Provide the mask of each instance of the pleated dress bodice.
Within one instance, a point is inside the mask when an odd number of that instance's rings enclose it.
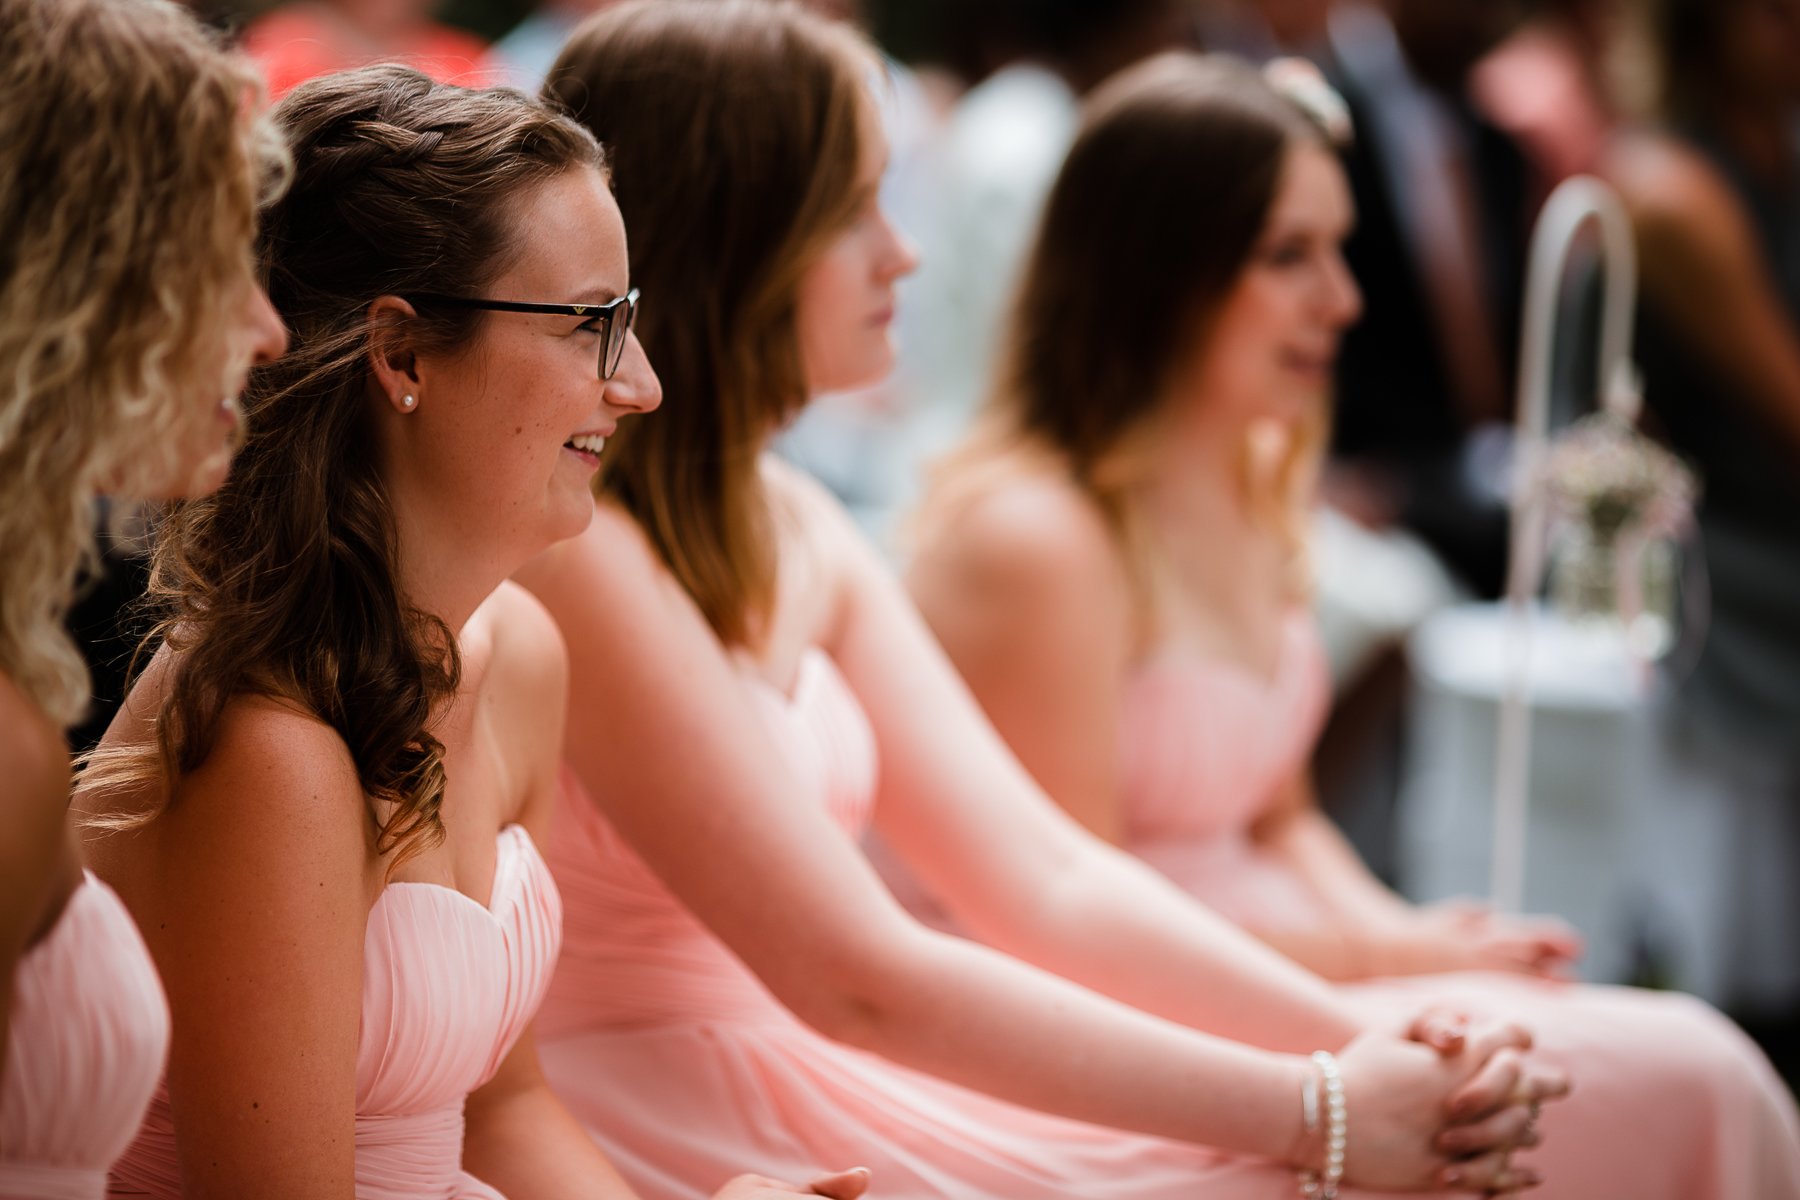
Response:
[[[499,833],[493,888],[486,906],[450,886],[399,881],[387,884],[370,910],[364,942],[364,969],[356,1082],[355,1167],[357,1200],[501,1200],[499,1193],[461,1170],[465,1098],[492,1077],[538,1009],[557,956],[561,934],[561,900],[547,868],[524,827],[513,825]],[[138,1140],[113,1172],[112,1196],[177,1197],[181,1194],[172,1117],[165,1091],[159,1088]]]
[[[138,930],[115,892],[90,874],[78,885],[49,934],[24,954],[15,973],[0,1088],[0,1197],[40,1200],[97,1200],[105,1191],[107,1169],[129,1144],[165,1065],[170,1028],[168,1008],[155,968]]]

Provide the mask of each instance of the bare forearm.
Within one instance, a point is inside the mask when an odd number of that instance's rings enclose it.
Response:
[[[1312,890],[1336,921],[1351,926],[1379,923],[1407,913],[1410,905],[1378,881],[1331,820],[1309,804],[1286,815],[1259,832],[1259,842],[1267,852],[1284,863],[1296,878]]]
[[[1362,1030],[1361,1022],[1330,984],[1203,906],[1125,853],[1102,849],[1083,855],[1080,867],[1062,873],[1056,885],[1041,897],[1030,925],[1006,931],[1004,949],[1042,967],[1140,1009],[1221,1037],[1287,1053],[1340,1047]]]
[[[908,1066],[1031,1108],[1072,1118],[1282,1160],[1291,1152],[1297,1129],[1297,1101],[1305,1060],[1227,1041],[1148,1015],[974,943],[926,933],[921,955],[869,987],[857,1019],[826,1031]]]
[[[468,1107],[463,1159],[465,1170],[515,1200],[635,1200],[635,1195],[584,1129],[546,1087],[536,1085],[496,1097],[472,1097]]]

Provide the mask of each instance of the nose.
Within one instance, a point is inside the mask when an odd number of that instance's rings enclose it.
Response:
[[[919,267],[920,259],[917,244],[900,231],[883,208],[880,215],[881,226],[885,240],[881,261],[883,281],[890,282],[911,274]]]
[[[258,364],[273,361],[285,353],[288,345],[288,334],[283,322],[264,288],[259,284],[253,286],[251,305],[247,320],[251,333],[252,362]]]
[[[611,407],[625,411],[643,414],[654,410],[661,404],[662,392],[660,382],[635,332],[627,334],[626,345],[616,372],[603,386],[604,401]]]
[[[1363,307],[1363,298],[1359,287],[1341,252],[1330,253],[1325,273],[1325,311],[1334,326],[1341,329],[1350,326],[1360,317]]]

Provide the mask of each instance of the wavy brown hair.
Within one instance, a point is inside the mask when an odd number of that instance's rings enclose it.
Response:
[[[251,255],[257,209],[284,177],[286,157],[261,108],[261,82],[246,62],[222,51],[186,12],[163,0],[0,0],[0,377],[0,669],[58,724],[74,723],[88,702],[88,676],[63,624],[80,567],[93,561],[94,500],[101,490],[138,498],[170,480],[194,430],[218,420],[215,402],[240,378],[251,350],[220,343],[253,278]]]
[[[730,644],[754,643],[774,597],[776,563],[757,460],[771,432],[800,409],[808,398],[796,330],[796,296],[804,272],[852,216],[870,84],[879,59],[858,33],[790,4],[753,0],[637,0],[597,14],[576,31],[549,74],[545,93],[569,108],[609,148],[618,202],[633,241],[633,277],[657,303],[645,309],[638,332],[662,382],[665,402],[655,421],[629,423],[611,440],[599,486],[634,516],[719,636]]]
[[[381,66],[325,77],[296,87],[275,110],[296,160],[292,187],[266,215],[259,248],[271,298],[291,330],[291,350],[253,373],[246,399],[248,436],[226,484],[213,496],[176,505],[159,532],[150,594],[165,610],[156,632],[176,654],[155,729],[162,777],[171,781],[206,760],[228,702],[244,693],[292,701],[334,728],[347,745],[378,822],[377,849],[397,863],[442,838],[443,748],[429,728],[436,708],[458,686],[459,662],[452,630],[409,603],[398,587],[396,531],[377,457],[369,395],[370,306],[378,297],[434,293],[476,295],[512,262],[521,242],[512,216],[529,191],[571,169],[603,167],[601,150],[585,128],[511,89],[473,91],[436,83],[409,67]],[[481,313],[435,305],[384,333],[421,352],[448,352],[476,334]]]

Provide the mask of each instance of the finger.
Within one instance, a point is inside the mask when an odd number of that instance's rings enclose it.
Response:
[[[1452,1119],[1459,1122],[1492,1114],[1511,1102],[1523,1073],[1523,1061],[1517,1049],[1509,1047],[1497,1051],[1487,1059],[1468,1081],[1448,1097],[1447,1106]]]
[[[1494,1151],[1507,1152],[1529,1144],[1536,1144],[1535,1113],[1533,1105],[1513,1104],[1480,1119],[1464,1124],[1454,1125],[1440,1132],[1434,1140],[1434,1146],[1440,1152],[1452,1158],[1464,1158]]]
[[[1467,1026],[1461,1019],[1442,1014],[1427,1014],[1419,1019],[1409,1032],[1410,1039],[1431,1047],[1444,1057],[1453,1057],[1465,1048]]]
[[[1514,1103],[1528,1104],[1556,1100],[1568,1095],[1571,1090],[1571,1081],[1564,1070],[1535,1060],[1527,1059],[1524,1064],[1511,1097]]]
[[[813,1179],[808,1188],[815,1195],[832,1197],[836,1200],[857,1200],[867,1189],[871,1180],[871,1172],[862,1166]]]
[[[1444,1056],[1450,1056],[1460,1051],[1466,1043],[1468,1017],[1462,1013],[1448,1008],[1430,1008],[1418,1015],[1408,1027],[1405,1035],[1407,1039],[1431,1046]]]
[[[1494,1152],[1450,1164],[1439,1173],[1439,1185],[1452,1189],[1490,1194],[1515,1192],[1537,1186],[1542,1179],[1533,1168],[1512,1164],[1505,1153]]]
[[[1485,1021],[1472,1025],[1468,1039],[1468,1049],[1477,1061],[1484,1061],[1497,1051],[1508,1047],[1520,1050],[1529,1050],[1533,1043],[1532,1035],[1526,1028],[1516,1023],[1507,1021]]]

